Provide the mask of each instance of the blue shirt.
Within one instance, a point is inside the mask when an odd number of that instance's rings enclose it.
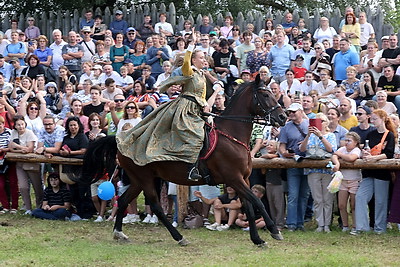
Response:
[[[49,56],[53,56],[53,50],[48,47],[46,47],[45,50],[37,49],[34,51],[34,54],[38,57],[41,62],[43,62],[47,61],[47,57]]]
[[[84,26],[88,26],[92,28],[94,25],[94,19],[92,19],[88,21],[87,22],[86,18],[82,18],[80,21],[80,24],[79,25],[81,30]]]
[[[160,74],[163,72],[162,67],[162,61],[164,61],[169,60],[168,51],[165,47],[155,48],[157,47],[152,46],[147,50],[146,59],[146,64],[151,66],[152,68],[152,74],[151,74],[155,79]],[[158,51],[162,51],[161,58],[157,58],[157,53]]]
[[[325,145],[324,145],[323,141],[318,138],[315,134],[311,134],[309,138],[309,140],[307,144],[307,150],[314,146],[315,147],[317,146],[326,151]],[[331,144],[332,148],[332,153],[336,150],[337,146],[335,135],[332,133],[328,133],[324,135],[324,138]],[[307,175],[311,173],[319,173],[332,174],[332,171],[329,169],[323,169],[308,168],[304,169],[304,174]]]
[[[10,63],[4,62],[3,66],[1,67],[0,68],[0,72],[3,73],[4,78],[5,82],[9,82],[10,80],[11,74],[13,67]]]
[[[109,29],[111,30],[113,34],[120,33],[121,33],[125,34],[128,27],[128,23],[124,20],[115,20],[111,22],[110,25]]]
[[[349,49],[348,51],[344,52],[340,51],[337,53],[335,55],[333,63],[334,66],[335,80],[339,80],[341,81],[347,79],[347,77],[346,68],[350,66],[357,65],[360,63],[359,60],[359,55]]]
[[[300,142],[304,140],[304,136],[300,133],[299,129],[296,127],[292,121],[288,121],[285,125],[281,130],[280,134],[279,135],[279,142],[281,143],[285,143],[288,150],[290,149],[293,150],[296,155],[305,156],[305,152],[300,152],[299,145]],[[303,133],[306,134],[308,133],[308,128],[309,124],[308,120],[304,119],[300,124],[299,126]]]
[[[271,50],[268,56],[268,61],[270,62],[271,68],[271,74],[275,76],[280,75],[278,76],[283,76],[285,75],[285,71],[290,68],[292,56],[295,50],[294,50],[293,46],[292,46],[288,44],[284,44],[280,49],[278,45],[274,45],[271,49]]]
[[[6,57],[11,53],[12,54],[24,53],[25,54],[27,53],[27,49],[25,45],[21,42],[14,43],[16,44],[11,43],[7,45],[5,50],[3,56]],[[19,59],[21,67],[26,65],[23,58],[21,58]]]

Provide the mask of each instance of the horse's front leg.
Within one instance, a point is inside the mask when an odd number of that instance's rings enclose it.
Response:
[[[250,229],[250,237],[252,241],[255,245],[262,246],[266,246],[266,242],[260,238],[256,225],[255,220],[255,215],[254,208],[250,201],[246,200],[248,199],[243,199],[242,201],[244,205],[246,217],[247,217]]]

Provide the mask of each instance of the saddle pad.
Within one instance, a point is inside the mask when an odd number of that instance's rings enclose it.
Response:
[[[208,147],[203,147],[202,152],[200,156],[200,160],[205,160],[209,158],[209,157],[213,152],[215,150],[218,139],[218,134],[214,127],[212,127],[210,131],[206,131],[206,133],[208,136],[208,142],[205,142],[204,145]]]

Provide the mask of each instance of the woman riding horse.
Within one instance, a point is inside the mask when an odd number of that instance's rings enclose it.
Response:
[[[202,178],[199,174],[196,165],[198,156],[203,144],[204,136],[204,121],[200,115],[201,111],[207,104],[205,99],[206,91],[206,79],[202,69],[207,62],[204,53],[198,49],[193,52],[196,42],[196,36],[193,31],[192,40],[186,51],[182,68],[182,72],[184,76],[176,76],[167,80],[160,88],[160,92],[166,91],[172,84],[183,84],[182,94],[177,99],[159,107],[151,113],[136,127],[130,130],[123,132],[117,136],[117,142],[119,151],[125,156],[131,158],[137,165],[142,166],[146,165],[152,162],[163,161],[180,161],[189,163],[189,174],[188,179],[196,181]],[[220,86],[217,82],[216,87]]]

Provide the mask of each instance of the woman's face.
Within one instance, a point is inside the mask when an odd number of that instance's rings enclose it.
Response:
[[[305,22],[302,20],[301,20],[298,22],[298,26],[304,28],[305,26]]]
[[[67,84],[65,87],[65,91],[67,95],[71,95],[73,92],[73,88],[71,84]]]
[[[354,79],[356,77],[356,73],[352,70],[350,70],[346,72],[347,76],[347,79]]]
[[[305,81],[310,82],[312,81],[314,77],[313,78],[313,74],[309,73],[308,72],[305,76]]]
[[[92,127],[93,128],[99,128],[100,126],[100,118],[98,116],[94,116],[90,122],[90,124]]]
[[[225,25],[227,26],[231,26],[232,21],[231,20],[230,18],[226,18],[225,21]]]
[[[183,50],[185,46],[185,42],[183,41],[179,41],[177,44],[177,46],[179,50]]]
[[[376,96],[377,98],[377,102],[380,103],[386,103],[387,99],[387,97],[385,95],[381,94],[377,94]],[[372,119],[372,116],[371,117]]]
[[[25,88],[30,88],[31,86],[31,81],[28,79],[22,79],[21,83],[22,81],[22,86]]]
[[[144,48],[145,47],[141,44],[137,44],[136,48],[136,52],[142,53]]]
[[[263,44],[261,40],[262,39],[258,37],[258,39],[257,37],[254,41],[254,44],[256,48],[261,48]]]
[[[51,86],[47,88],[48,92],[51,94],[55,94],[56,91],[54,87]]]
[[[364,81],[366,82],[370,82],[371,81],[371,77],[368,73],[364,73],[363,78]]]
[[[154,46],[153,45],[153,43],[152,38],[148,38],[146,41],[147,48],[148,47]]]
[[[104,45],[102,44],[98,44],[96,47],[98,52],[103,52],[104,50]]]
[[[137,82],[134,86],[134,90],[138,96],[139,95],[140,95],[142,90],[142,86],[138,83]]]
[[[29,107],[28,114],[30,118],[35,118],[37,117],[39,113],[39,109],[37,105],[35,104],[33,104]]]
[[[126,111],[128,115],[132,115],[136,113],[137,112],[136,107],[133,103],[129,103],[125,108]]]
[[[294,35],[298,35],[299,31],[297,27],[293,27],[292,30],[292,34]]]
[[[347,15],[346,19],[348,24],[352,24],[353,22],[353,17],[351,15]]]
[[[378,128],[379,127],[383,124],[384,124],[384,122],[382,118],[376,114],[372,113],[370,119],[371,123],[376,127]]]
[[[330,121],[333,122],[337,122],[339,121],[339,117],[336,111],[334,110],[328,110],[327,116]]]
[[[185,23],[184,26],[186,30],[190,30],[191,28],[191,24],[189,23]]]
[[[29,65],[32,67],[34,67],[38,65],[38,61],[33,57],[32,56],[29,60]]]
[[[345,140],[345,146],[347,151],[350,151],[354,149],[358,144],[356,140],[352,137],[348,136],[346,136],[344,142]]]
[[[290,71],[288,71],[285,75],[287,80],[292,81],[293,81],[294,77],[294,73]]]
[[[39,46],[42,47],[46,47],[47,42],[46,41],[45,39],[41,39],[37,42],[39,42]]]
[[[82,103],[79,101],[74,101],[73,105],[72,106],[73,113],[76,114],[76,115],[81,113],[82,109]]]
[[[95,19],[95,24],[98,25],[100,25],[102,23],[102,19],[98,18]]]
[[[38,88],[39,87],[41,88],[44,87],[45,83],[45,80],[43,76],[41,76],[37,77]]]
[[[163,68],[164,72],[168,72],[167,73],[170,71],[171,67],[171,66],[167,64],[162,66],[164,67]]]
[[[273,25],[274,24],[270,21],[266,21],[268,22],[266,24],[268,29],[271,29]]]
[[[376,52],[376,48],[375,45],[371,44],[370,43],[367,47],[367,49],[368,53],[373,54]]]
[[[60,69],[59,72],[60,76],[66,76],[67,75],[67,71],[64,69]]]
[[[19,120],[15,122],[15,128],[18,132],[18,133],[22,134],[20,133],[24,133],[26,128],[25,121],[21,120]]]
[[[112,39],[110,38],[105,38],[105,40],[104,41],[106,46],[109,47],[112,45]]]
[[[116,37],[116,43],[121,44],[122,44],[123,40],[123,35],[122,34],[118,34]]]
[[[321,54],[322,53],[322,49],[320,45],[315,45],[314,48],[316,53]]]
[[[110,30],[106,30],[105,32],[105,36],[107,36],[111,37],[112,35],[112,31]]]
[[[74,121],[70,121],[68,127],[72,135],[73,135],[77,134],[79,130],[79,126],[78,122]]]
[[[323,41],[324,48],[326,49],[330,48],[330,43],[327,41]]]

